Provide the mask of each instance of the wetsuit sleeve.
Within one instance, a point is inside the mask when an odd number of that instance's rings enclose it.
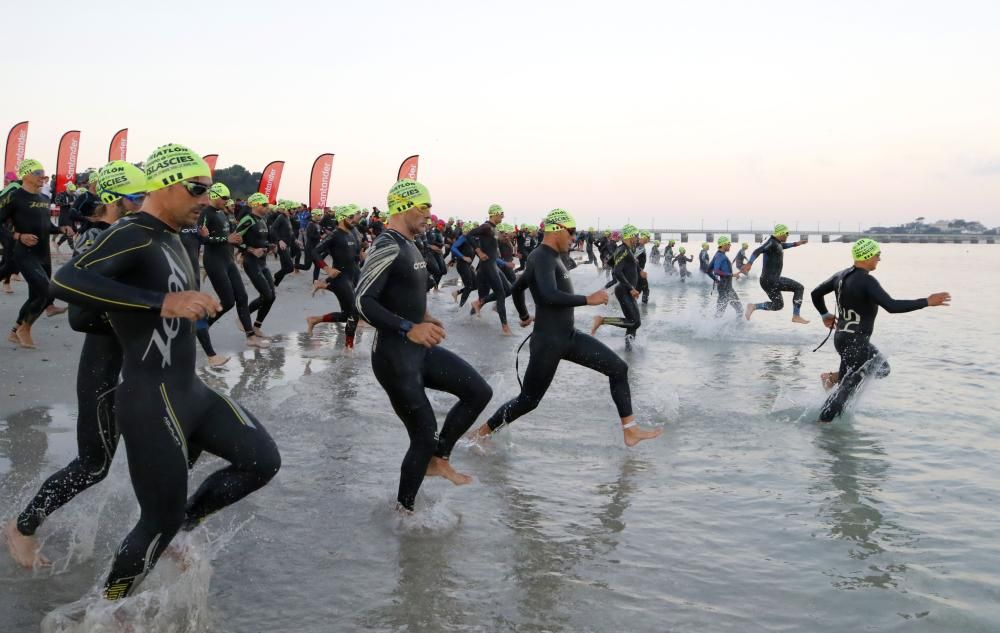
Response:
[[[770,244],[770,239],[763,244],[759,247],[753,251],[750,258],[747,263],[752,266],[755,261],[761,254],[765,253]]]
[[[465,235],[461,235],[453,244],[451,248],[451,251],[454,256],[460,259],[464,258],[464,255],[461,253],[460,248],[466,241]]]
[[[209,209],[205,209],[202,213],[199,223],[209,229],[210,233],[208,237],[202,238],[202,242],[210,244],[221,244],[228,243],[228,226],[220,226],[222,227],[211,226],[209,213],[215,213]]]
[[[163,292],[139,288],[115,281],[118,277],[132,271],[141,264],[144,249],[152,244],[152,239],[145,229],[129,224],[104,230],[89,251],[75,257],[57,271],[52,280],[51,289],[53,296],[66,302],[107,311],[160,311],[165,296]]]
[[[782,242],[780,243],[783,249],[787,249],[799,246],[799,244],[795,242]]]
[[[321,268],[326,267],[325,259],[330,253],[335,233],[332,233],[318,243],[310,255],[315,263]]]
[[[825,296],[835,291],[838,278],[840,275],[839,273],[832,276],[814,289],[811,293],[811,299],[814,306],[819,313],[824,316],[830,314],[825,303]]]
[[[387,239],[384,245],[380,245],[369,254],[364,266],[357,286],[355,306],[363,319],[379,330],[399,331],[406,320],[382,306],[379,299],[388,281],[391,269],[400,251],[398,244],[392,239]]]
[[[614,280],[624,286],[630,291],[634,290],[634,287],[629,282],[624,273],[625,262],[628,256],[627,248],[623,247],[615,254],[613,273],[612,275]]]
[[[926,298],[911,300],[900,300],[894,299],[883,289],[878,281],[874,277],[868,276],[866,284],[866,289],[870,298],[882,308],[890,313],[903,313],[918,310],[929,306],[928,302]]]
[[[558,270],[555,264],[555,260],[546,258],[541,261],[543,267],[538,267],[538,261],[533,274],[536,292],[536,303],[552,307],[576,307],[585,306],[587,301],[585,296],[568,293],[559,289],[557,281]]]
[[[472,246],[474,250],[482,250],[482,247],[480,239],[486,235],[486,224],[482,224],[471,231],[467,234],[467,240]]]
[[[239,249],[245,251],[248,247],[245,241],[247,231],[255,225],[255,217],[252,213],[248,213],[241,218],[237,224],[235,232],[245,239],[238,246]]]

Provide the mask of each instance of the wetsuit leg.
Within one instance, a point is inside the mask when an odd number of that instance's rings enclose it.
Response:
[[[345,335],[352,341],[357,328],[358,320],[355,309],[355,297],[353,284],[346,276],[342,274],[328,282],[327,288],[336,295],[342,311],[325,314],[322,318],[323,322],[346,322]]]
[[[637,330],[641,325],[641,318],[637,303],[628,290],[620,284],[615,287],[615,295],[619,302],[622,308],[624,317],[605,317],[603,321],[604,325],[610,325],[626,329],[626,336],[635,336]]]
[[[490,291],[495,295],[497,313],[502,325],[507,325],[507,319],[505,303],[506,292],[506,286],[499,270],[494,263],[486,267],[485,279],[487,285],[485,290]],[[480,291],[481,298],[484,298],[484,293]]]
[[[492,398],[492,389],[474,368],[455,354],[441,347],[434,347],[427,351],[423,365],[423,381],[426,388],[443,391],[459,398],[458,402],[450,409],[440,430],[435,456],[448,459],[455,444],[470,427]]]
[[[48,290],[51,276],[51,264],[40,259],[31,253],[15,250],[14,255],[14,261],[29,289],[29,296],[18,313],[17,324],[26,323],[30,325],[35,322],[49,302]]]
[[[729,281],[724,283],[720,283],[717,287],[717,301],[716,316],[721,317],[724,313],[727,306],[732,306],[738,315],[742,315],[743,307],[736,292],[732,287],[732,282]]]
[[[290,274],[294,269],[294,267],[291,256],[290,251],[287,247],[285,250],[278,250],[278,256],[280,264],[280,269],[274,276],[274,285],[277,287],[286,275]]]
[[[249,304],[248,309],[251,314],[256,313],[255,325],[259,327],[267,315],[275,299],[273,279],[264,259],[248,256],[244,258],[244,269],[248,278],[260,295]]]
[[[491,431],[495,431],[537,408],[550,385],[565,351],[571,344],[571,337],[558,338],[532,335],[529,347],[530,357],[522,382],[520,394],[497,409],[487,422]]]
[[[647,278],[640,278],[639,280],[638,289],[640,290],[642,303],[648,303],[649,296],[650,292],[650,287]]]
[[[206,269],[212,284],[218,296],[223,310],[207,320],[210,327],[228,311],[235,306],[240,323],[249,337],[252,333],[253,324],[249,310],[247,293],[238,269],[234,262],[218,262],[210,265],[206,264]]]
[[[868,376],[873,374],[877,378],[886,377],[890,371],[889,364],[876,348],[865,339],[839,333],[835,337],[835,345],[841,356],[839,372],[840,380],[838,385],[828,397],[820,413],[820,421],[829,422],[839,416]]]
[[[115,420],[115,392],[122,364],[122,350],[115,336],[87,333],[85,337],[79,363],[76,387],[78,402],[77,434],[78,456],[65,467],[48,478],[17,520],[18,531],[26,535],[34,534],[45,518],[86,489],[103,480],[110,469],[118,443],[118,431]]]
[[[434,252],[433,256],[437,263],[439,274],[436,281],[435,287],[437,287],[441,280],[447,273],[447,265],[444,256],[440,253]]]
[[[611,394],[620,418],[625,418],[633,415],[630,388],[628,381],[628,364],[608,347],[594,337],[579,331],[574,331],[571,344],[563,355],[564,359],[596,371],[608,376]]]
[[[471,293],[476,287],[476,282],[475,275],[470,264],[462,259],[458,259],[456,265],[457,270],[462,280],[463,286],[461,293],[460,306],[464,306]]]

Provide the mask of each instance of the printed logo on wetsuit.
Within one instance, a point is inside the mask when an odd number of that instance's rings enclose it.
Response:
[[[427,265],[425,261],[421,261],[420,262],[416,262],[413,266],[414,270],[426,269]]]
[[[161,367],[165,368],[171,366],[171,348],[173,340],[179,335],[183,320],[179,318],[162,318],[163,334],[154,328],[151,339],[141,360],[145,360],[150,350],[155,345],[162,357]],[[167,279],[168,292],[178,292],[188,290],[188,277],[186,271],[176,260],[173,253],[164,246],[160,246],[170,268],[170,274]]]

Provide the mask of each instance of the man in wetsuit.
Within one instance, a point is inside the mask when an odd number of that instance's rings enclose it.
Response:
[[[353,228],[360,211],[357,205],[350,204],[338,208],[338,227],[318,245],[310,256],[328,277],[324,280],[315,282],[314,286],[317,290],[324,288],[334,293],[340,305],[340,312],[333,312],[318,316],[307,316],[307,335],[311,335],[315,326],[320,323],[345,323],[345,347],[352,350],[358,322],[355,306],[355,295],[354,290],[360,275],[359,260],[360,244]],[[326,264],[325,260],[327,256],[332,256],[333,266]]]
[[[312,259],[312,255],[322,239],[322,227],[321,223],[324,216],[324,210],[317,208],[311,210],[309,221],[304,231],[305,236],[304,249],[306,255],[305,262],[300,268],[302,271],[313,267],[313,282],[317,281],[321,268],[320,264]]]
[[[701,250],[699,253],[699,266],[701,272],[714,282],[714,278],[711,273],[710,266],[710,259],[709,250],[710,246],[708,242],[703,242],[701,246]]]
[[[52,281],[56,296],[107,313],[123,351],[123,380],[116,391],[117,423],[128,452],[130,477],[141,510],[140,519],[117,550],[102,596],[110,601],[126,597],[152,568],[179,529],[192,529],[208,516],[237,501],[266,484],[280,468],[280,456],[273,441],[259,421],[236,402],[208,388],[195,375],[195,339],[193,323],[222,309],[213,297],[194,290],[194,274],[177,234],[180,227],[196,223],[211,184],[210,170],[198,154],[180,145],[159,146],[144,163],[148,192],[141,211],[101,234],[91,249],[63,266]],[[188,500],[188,469],[203,449],[230,463],[209,476]]]
[[[268,229],[265,218],[269,205],[267,195],[260,193],[254,193],[246,199],[251,211],[242,218],[237,226],[236,232],[241,236],[242,241],[238,246],[243,252],[243,268],[248,278],[259,294],[248,306],[249,313],[257,315],[253,324],[253,333],[262,338],[266,338],[261,328],[265,319],[275,300],[275,284],[270,270],[267,265],[266,258],[271,246]]]
[[[74,330],[85,333],[77,374],[76,391],[78,400],[77,433],[78,456],[65,467],[48,478],[17,518],[6,525],[4,531],[12,557],[21,567],[46,566],[52,564],[45,556],[40,554],[35,532],[49,515],[73,499],[77,494],[103,480],[109,472],[118,443],[118,432],[115,420],[115,393],[122,364],[122,351],[105,312],[71,305],[69,312],[69,323]],[[123,215],[137,211],[144,197],[146,178],[143,170],[123,161],[113,161],[100,170],[95,177],[99,181],[97,189],[101,202],[86,231],[78,236],[74,250],[82,254],[92,248],[100,234]]]
[[[478,315],[485,298],[492,292],[496,298],[496,310],[501,323],[503,335],[512,335],[507,319],[505,297],[505,288],[498,266],[503,264],[499,254],[499,246],[495,228],[503,221],[504,213],[500,205],[494,204],[489,207],[489,219],[466,235],[467,239],[472,245],[480,261],[477,266],[476,285],[478,296],[472,307],[474,313]]]
[[[746,307],[745,317],[748,321],[755,310],[780,311],[785,304],[781,292],[793,292],[793,323],[806,324],[810,322],[800,316],[804,290],[801,284],[791,279],[782,276],[784,250],[806,244],[807,239],[787,244],[788,228],[785,224],[776,224],[772,236],[753,252],[748,262],[740,269],[743,274],[748,274],[753,264],[759,256],[763,255],[763,268],[760,278],[760,285],[769,298],[768,302],[754,304],[749,302]]]
[[[595,239],[593,227],[589,227],[585,239],[585,246],[588,259],[588,263],[593,265],[598,266],[598,262],[594,250],[594,245]]]
[[[746,263],[748,259],[746,252],[749,246],[750,245],[746,242],[741,243],[741,247],[733,261],[733,267],[740,271]]]
[[[399,511],[412,512],[418,491],[425,476],[443,476],[456,485],[470,483],[473,478],[455,471],[448,462],[452,448],[489,402],[493,391],[474,368],[456,355],[439,346],[446,336],[443,325],[426,311],[426,264],[413,243],[414,236],[423,229],[431,204],[429,192],[421,183],[403,179],[394,184],[387,197],[387,227],[376,239],[362,269],[356,295],[358,315],[377,329],[371,353],[372,367],[376,378],[387,394],[394,410],[405,426],[411,443],[402,463],[397,499]],[[444,391],[458,397],[459,401],[451,408],[439,433],[433,409],[425,392],[427,388]]]
[[[641,294],[641,303],[648,304],[650,289],[647,274],[645,268],[647,261],[646,245],[649,243],[652,233],[641,230],[635,255],[639,270],[639,282],[637,287]]]
[[[29,294],[19,311],[16,323],[7,339],[23,348],[35,348],[31,330],[34,323],[49,303],[49,280],[51,273],[50,236],[62,233],[50,220],[49,200],[40,193],[45,177],[44,168],[37,160],[25,159],[16,168],[22,186],[6,189],[7,193],[0,199],[0,226],[11,220],[14,245],[8,264],[15,266],[28,286]],[[0,278],[5,278],[7,273],[0,270]]]
[[[640,268],[633,249],[638,242],[639,230],[629,223],[622,228],[622,242],[614,256],[614,266],[612,279],[605,287],[615,286],[615,295],[623,311],[624,317],[594,317],[591,332],[592,337],[602,325],[609,325],[626,329],[625,343],[626,349],[631,350],[638,329],[641,325],[641,318],[636,300],[640,297],[639,285],[640,275]]]
[[[242,236],[231,228],[229,213],[225,210],[231,201],[229,188],[223,183],[219,182],[213,184],[209,192],[209,204],[203,207],[199,221],[199,234],[204,244],[203,262],[209,279],[219,299],[222,309],[206,321],[209,328],[234,306],[240,325],[245,334],[247,346],[262,348],[269,346],[269,342],[255,334],[248,304],[248,295],[234,258],[233,247],[242,244]]]
[[[181,227],[178,232],[182,244],[191,263],[194,274],[193,282],[195,290],[201,290],[201,269],[200,265],[202,244],[204,239],[201,235],[202,230],[198,223]],[[206,355],[210,367],[217,368],[226,364],[229,360],[228,356],[219,355],[214,348],[209,332],[209,322],[205,319],[199,319],[196,323],[196,337]]]
[[[716,317],[721,317],[727,305],[732,306],[739,317],[743,312],[743,307],[732,285],[734,277],[740,275],[739,270],[734,274],[732,266],[728,258],[727,254],[731,247],[731,237],[722,234],[717,241],[718,249],[710,264],[710,271],[716,283],[717,299]]]
[[[294,271],[294,266],[291,255],[291,249],[294,244],[294,235],[288,215],[288,204],[286,200],[285,206],[274,206],[269,224],[270,242],[276,246],[281,269],[273,277],[275,287],[279,286],[284,277]]]
[[[575,231],[575,221],[566,210],[555,209],[545,217],[543,244],[529,255],[525,270],[513,287],[513,300],[523,328],[534,322],[534,330],[530,337],[530,358],[518,396],[501,406],[477,432],[478,437],[485,437],[533,410],[539,405],[554,377],[560,361],[564,359],[602,373],[609,378],[612,397],[621,420],[625,444],[629,446],[660,436],[663,429],[642,429],[634,419],[628,376],[628,365],[601,342],[574,328],[574,308],[579,306],[608,304],[607,290],[601,289],[588,296],[574,294],[569,272],[565,268],[562,256],[568,254]],[[535,319],[528,313],[523,294],[529,288],[536,306]]]
[[[824,385],[828,390],[838,384],[837,389],[828,397],[821,411],[819,421],[827,424],[840,415],[849,401],[870,374],[881,379],[889,374],[889,364],[870,341],[879,307],[891,313],[909,312],[931,306],[949,306],[951,298],[948,292],[935,293],[924,299],[900,300],[891,298],[871,274],[880,263],[880,245],[874,240],[863,238],[852,245],[853,266],[834,275],[812,291],[811,296],[813,304],[822,316],[824,324],[828,329],[835,329],[834,344],[841,359],[838,372],[821,375]],[[832,292],[836,295],[837,315],[830,314],[825,303],[825,297]]]
[[[675,257],[673,247],[675,244],[675,240],[669,240],[665,249],[664,250],[664,257],[663,264],[665,273],[669,275],[676,274],[676,269],[674,265]]]
[[[677,256],[672,261],[677,264],[681,282],[685,282],[686,278],[690,276],[690,272],[686,268],[687,264],[693,262],[694,257],[686,255],[686,247],[679,247]]]
[[[463,234],[457,238],[451,247],[452,258],[462,281],[462,290],[456,290],[452,293],[453,299],[459,302],[460,307],[464,306],[469,296],[476,286],[475,275],[471,265],[475,256],[473,248],[467,239],[467,234],[472,231],[475,226],[471,223],[464,223]]]

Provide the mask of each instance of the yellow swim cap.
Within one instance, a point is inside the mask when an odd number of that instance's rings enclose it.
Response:
[[[121,160],[117,160],[109,163],[96,172],[97,193],[104,204],[110,204],[125,196],[129,196],[144,193],[146,189],[147,182],[145,174],[142,170],[130,163]]]
[[[44,172],[44,168],[40,162],[34,159],[24,159],[16,166],[16,172],[18,179],[22,179],[33,172],[40,170]]]
[[[262,193],[258,192],[251,195],[247,198],[247,204],[252,207],[255,206],[265,206],[269,205],[269,200],[267,196]]]
[[[231,194],[229,188],[224,183],[216,182],[211,187],[209,190],[209,196],[212,200],[224,198],[229,198]]]
[[[854,243],[852,247],[852,256],[855,261],[865,261],[871,259],[880,254],[880,246],[878,242],[869,238],[862,238]]]
[[[184,146],[176,144],[168,144],[159,147],[149,156],[145,164],[145,174],[148,181],[147,191],[155,191],[182,181],[198,177],[212,178],[211,170],[201,156]]]
[[[543,223],[545,232],[553,232],[565,229],[576,229],[575,219],[564,209],[554,209],[544,218]]]
[[[428,189],[422,184],[416,181],[408,179],[401,179],[394,184],[387,195],[387,215],[392,216],[407,211],[413,207],[422,205],[430,209],[431,201]]]

